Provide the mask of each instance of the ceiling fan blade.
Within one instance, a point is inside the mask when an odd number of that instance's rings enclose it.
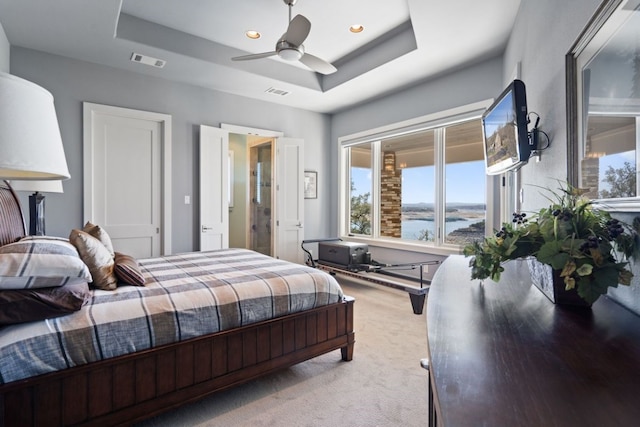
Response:
[[[237,61],[250,60],[263,58],[275,55],[277,55],[277,51],[270,51],[272,52],[267,52],[255,54],[252,54],[236,57],[231,58],[232,61]]]
[[[315,71],[322,74],[331,74],[337,71],[336,67],[322,59],[310,54],[306,53],[299,59],[303,64]]]
[[[296,46],[300,46],[304,41],[307,37],[309,33],[311,28],[311,24],[309,20],[302,15],[296,15],[291,21],[286,32],[283,37],[285,41]]]

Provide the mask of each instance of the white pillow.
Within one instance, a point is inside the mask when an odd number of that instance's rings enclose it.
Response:
[[[0,289],[22,289],[52,287],[57,287],[69,283],[73,284],[90,282],[92,278],[88,268],[81,259],[75,247],[65,239],[53,238],[40,238],[31,236],[16,242],[0,247]]]

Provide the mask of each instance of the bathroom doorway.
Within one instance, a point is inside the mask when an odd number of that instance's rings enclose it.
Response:
[[[255,249],[266,251],[268,240],[269,255],[296,263],[304,264],[304,254],[300,246],[304,236],[304,140],[297,138],[286,137],[280,132],[226,124],[221,124],[221,129],[227,131],[225,149],[229,151],[229,159],[235,159],[228,167],[234,172],[228,175],[229,181],[228,215],[223,215],[228,231],[227,247],[252,248],[252,241],[261,246]],[[258,194],[257,189],[261,187],[260,200],[260,216],[251,217],[252,202],[250,156],[250,148],[268,143],[271,149],[258,150],[262,155],[254,157],[261,160],[260,173],[256,172],[256,177],[260,177],[260,187],[254,181],[255,198]],[[271,160],[269,165],[262,159],[267,159],[269,150]],[[263,197],[266,193],[270,196],[268,205]],[[255,223],[255,240],[251,231]],[[205,169],[211,169],[211,165],[204,165]]]
[[[229,247],[239,247],[251,249],[267,255],[273,256],[275,243],[273,218],[275,197],[274,192],[274,138],[230,133],[229,138],[229,145],[231,166],[230,187],[229,228]]]
[[[249,234],[249,248],[258,252],[268,255],[273,254],[273,198],[272,188],[273,178],[273,142],[271,141],[264,142],[249,146],[250,195],[249,220],[250,225]]]

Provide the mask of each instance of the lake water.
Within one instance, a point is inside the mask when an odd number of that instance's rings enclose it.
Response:
[[[427,230],[430,241],[434,237],[435,221],[411,220],[406,220],[401,222],[402,232],[402,239],[411,239],[416,240],[422,230]],[[468,227],[470,225],[481,221],[481,219],[475,218],[472,219],[448,222],[445,223],[446,234],[448,234],[455,230]]]

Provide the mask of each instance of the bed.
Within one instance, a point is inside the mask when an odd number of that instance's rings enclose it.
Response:
[[[139,261],[148,283],[143,287],[119,286],[115,291],[92,290],[90,302],[74,313],[50,319],[0,327],[0,426],[56,425],[126,425],[331,351],[340,349],[342,360],[351,361],[355,341],[353,329],[353,299],[343,295],[334,279],[326,273],[312,268],[278,260],[247,250],[224,250],[210,252],[181,254]],[[17,198],[8,185],[0,185],[0,248],[8,246],[25,236],[24,218]],[[45,337],[44,351],[24,350],[27,342],[35,341],[35,337]],[[125,305],[134,307],[147,318],[121,314]],[[11,346],[4,342],[16,337],[19,344]],[[172,307],[167,314],[161,307]],[[71,329],[71,338],[63,334]]]

